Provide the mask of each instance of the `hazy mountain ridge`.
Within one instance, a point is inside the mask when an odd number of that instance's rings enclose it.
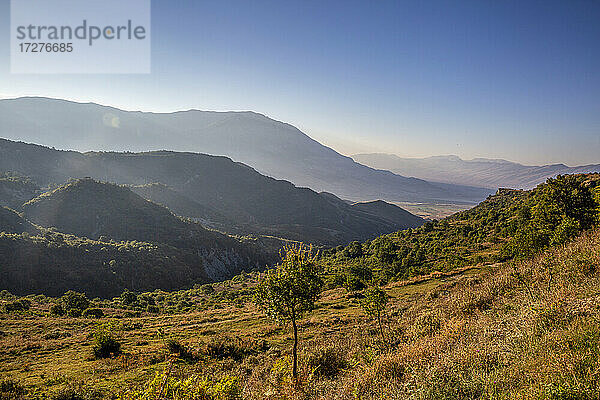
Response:
[[[404,158],[391,154],[371,153],[369,154],[358,154],[352,156],[356,161],[375,168],[387,170],[400,174],[428,180],[454,184],[466,184],[491,188],[498,188],[502,187],[522,189],[529,189],[533,188],[547,179],[558,175],[600,172],[600,164],[596,164],[571,167],[561,164],[530,166],[500,159],[477,158],[470,160],[464,160],[457,156],[436,156],[424,158]]]
[[[28,179],[24,178],[9,176],[2,177],[0,174],[0,206],[7,206],[14,209],[19,209],[22,204],[41,193],[40,188]]]
[[[319,194],[309,189],[296,187],[289,182],[277,180],[261,175],[252,168],[224,157],[211,156],[202,154],[161,151],[145,153],[80,153],[72,151],[59,151],[40,146],[0,139],[0,171],[11,171],[29,177],[41,185],[65,182],[72,178],[89,177],[102,181],[136,186],[159,183],[164,186],[152,186],[148,189],[134,188],[151,200],[155,200],[186,217],[202,220],[210,220],[220,229],[237,233],[247,233],[252,232],[323,244],[339,244],[354,240],[368,239],[377,235],[419,225],[424,222],[396,206],[398,219],[394,221],[354,208],[349,204],[332,195]],[[195,209],[194,204],[202,206]]]
[[[426,182],[419,179],[405,177],[363,166],[312,139],[293,126],[253,112],[212,112],[193,110],[165,114],[121,111],[115,108],[89,103],[85,104],[45,98],[22,98],[0,101],[0,136],[15,140],[23,140],[65,149],[90,150],[144,151],[166,149],[177,151],[192,151],[226,156],[249,165],[262,173],[276,178],[289,180],[298,186],[309,187],[318,192],[327,191],[352,201],[368,201],[379,199],[391,201],[452,202],[479,202],[491,193],[487,189]]]

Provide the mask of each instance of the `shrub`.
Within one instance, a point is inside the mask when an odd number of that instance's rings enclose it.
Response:
[[[68,291],[61,298],[64,308],[67,312],[67,313],[71,310],[78,310],[81,312],[89,307],[90,303],[85,294],[73,291]]]
[[[50,314],[56,316],[63,316],[65,315],[65,311],[62,305],[60,304],[53,304],[50,308]]]
[[[334,377],[342,370],[349,367],[349,364],[341,349],[329,345],[328,347],[320,348],[308,354],[306,361],[307,365],[312,369],[317,376]]]
[[[205,284],[201,286],[200,285],[200,290],[203,294],[207,295],[211,294],[215,292],[215,290],[212,284]]]
[[[26,311],[30,309],[31,305],[30,301],[25,299],[22,299],[11,302],[4,304],[4,308],[7,313],[16,312]]]
[[[116,326],[111,323],[105,323],[97,326],[94,333],[93,340],[94,340],[93,347],[93,354],[96,359],[107,358],[121,353],[121,345],[116,336]]]
[[[224,336],[218,336],[213,338],[203,347],[203,353],[214,359],[222,359],[231,358],[238,361],[249,355],[268,350],[269,346],[265,340],[256,342],[244,340],[240,338],[235,338]]]
[[[6,290],[1,290],[0,293],[0,299],[6,299],[4,300],[12,299],[16,296]]]
[[[102,309],[96,308],[88,308],[83,311],[82,315],[83,317],[94,318],[102,318],[104,317],[104,313]]]
[[[81,317],[82,311],[78,309],[69,309],[66,314],[69,317],[76,318]]]
[[[146,307],[146,311],[150,313],[159,313],[159,307],[155,305],[149,305]]]
[[[128,290],[125,290],[121,295],[120,297],[123,304],[130,305],[137,301],[138,298],[136,294]]]
[[[158,394],[161,393],[161,399],[194,400],[237,400],[241,398],[242,392],[242,387],[238,378],[230,376],[226,376],[216,379],[209,379],[194,375],[184,379],[171,376],[164,373],[157,373],[154,379],[148,382],[146,389],[141,391],[131,392],[127,394],[126,398],[130,400],[141,400],[157,398]]]
[[[170,338],[165,341],[165,345],[168,351],[172,354],[177,354],[180,358],[185,360],[192,361],[196,359],[196,355],[194,355],[193,351],[176,339]]]

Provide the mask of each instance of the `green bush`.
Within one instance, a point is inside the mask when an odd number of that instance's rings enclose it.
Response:
[[[203,353],[214,359],[222,359],[231,358],[237,361],[241,360],[249,355],[268,350],[269,346],[266,341],[254,341],[244,340],[237,337],[218,336],[213,338],[203,347]]]
[[[56,316],[63,316],[65,315],[65,311],[62,305],[60,304],[53,304],[50,308],[50,314]]]
[[[191,361],[195,360],[197,358],[193,351],[176,339],[170,338],[165,340],[165,345],[168,351],[172,354],[178,354],[179,358],[186,360]]]
[[[25,299],[21,299],[16,301],[10,302],[5,304],[4,307],[5,312],[9,313],[16,312],[20,312],[29,310],[31,307],[31,303],[29,300]]]
[[[64,307],[68,314],[70,310],[77,310],[81,313],[85,309],[89,308],[90,303],[85,294],[73,291],[68,291],[63,295],[61,299]]]
[[[0,293],[0,299],[8,300],[11,299],[15,298],[15,295],[14,295],[7,290],[1,290]]]
[[[130,305],[136,302],[138,298],[138,296],[134,293],[128,290],[125,290],[120,296],[122,303],[126,305]]]
[[[69,309],[66,314],[68,317],[75,318],[81,317],[82,313],[82,311],[78,309]]]
[[[106,323],[97,326],[93,336],[93,354],[96,359],[107,358],[121,353],[121,343],[116,339],[117,333],[116,335],[117,328],[115,324],[111,323]]]
[[[146,311],[150,313],[159,313],[160,310],[158,306],[154,305],[149,305],[146,307]]]

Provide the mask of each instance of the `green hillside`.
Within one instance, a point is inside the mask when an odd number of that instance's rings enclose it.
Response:
[[[189,287],[196,283],[225,279],[243,271],[262,269],[273,261],[281,242],[273,239],[239,239],[205,229],[199,224],[181,219],[162,206],[144,200],[128,188],[81,178],[26,202],[23,207],[25,219],[9,209],[0,208],[0,230],[6,233],[1,236],[0,271],[3,277],[2,288],[21,294],[34,293],[58,294],[70,289],[82,290],[91,296],[112,296],[127,288],[131,290],[170,289]]]
[[[152,290],[156,288],[172,290],[210,281],[200,260],[191,253],[182,251],[172,247],[134,241],[122,242],[109,242],[89,240],[54,232],[47,232],[42,235],[34,236],[27,234],[10,234],[2,232],[0,236],[0,278],[2,288],[16,294],[44,294],[54,296],[61,295],[69,290],[75,290],[85,293],[91,297],[110,297],[118,295],[127,288],[131,290]]]
[[[550,180],[531,191],[522,191],[503,189],[472,209],[458,213],[442,220],[429,222],[421,227],[382,236],[364,243],[355,242],[325,251],[323,261],[331,271],[334,284],[362,287],[371,279],[381,282],[399,280],[436,271],[449,271],[457,267],[497,262],[530,255],[548,246],[562,243],[592,226],[598,203],[594,199],[600,189],[600,174],[560,176]]]
[[[233,232],[237,231],[235,222],[229,219],[214,209],[201,204],[165,185],[160,183],[154,183],[143,185],[131,186],[131,190],[145,199],[169,208],[176,215],[197,220],[203,225]]]

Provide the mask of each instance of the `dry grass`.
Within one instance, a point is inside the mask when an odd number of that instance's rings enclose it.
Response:
[[[387,314],[386,343],[379,342],[374,323],[366,318],[357,301],[340,289],[325,292],[314,313],[303,322],[301,334],[301,377],[296,385],[289,380],[289,354],[291,337],[288,331],[268,321],[250,304],[179,315],[162,315],[120,320],[131,328],[122,332],[123,356],[98,361],[91,358],[90,332],[96,322],[83,319],[2,316],[0,320],[0,375],[23,385],[31,396],[37,390],[43,399],[79,384],[81,393],[93,393],[89,388],[99,389],[108,399],[130,389],[141,388],[158,373],[170,369],[170,377],[183,378],[196,375],[210,378],[237,377],[244,399],[600,399],[600,232],[583,236],[567,246],[551,250],[529,261],[462,271],[460,275],[437,275],[425,280],[393,285],[386,289],[392,297]],[[193,360],[185,360],[169,354],[164,343],[156,334],[160,327],[194,354]],[[241,348],[239,358],[215,357],[205,350],[228,336]]]

